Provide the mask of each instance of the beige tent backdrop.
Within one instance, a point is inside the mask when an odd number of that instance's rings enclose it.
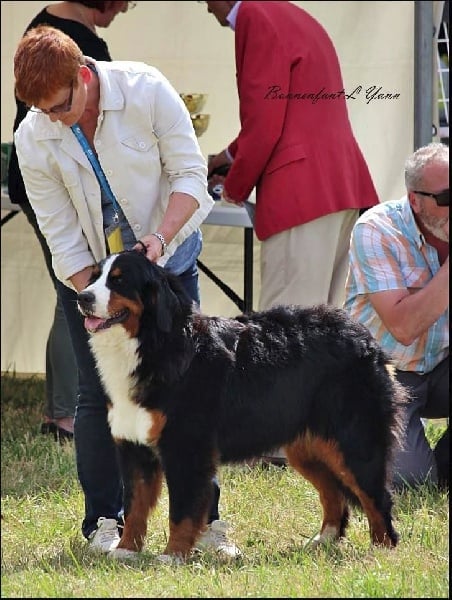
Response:
[[[363,90],[347,103],[356,136],[366,158],[382,201],[403,195],[402,169],[404,160],[413,147],[414,2],[366,1],[359,3],[344,1],[293,2],[309,12],[323,24],[335,43],[342,66],[346,92],[350,93],[360,86]],[[234,58],[234,35],[230,29],[221,27],[203,4],[192,2],[166,1],[141,1],[132,11],[118,17],[108,29],[98,31],[108,44],[113,58],[145,61],[160,69],[180,93],[202,92],[209,95],[203,112],[210,114],[210,126],[199,140],[204,156],[222,150],[237,132],[239,127]],[[2,227],[1,268],[1,370],[22,373],[43,373],[45,369],[45,345],[54,309],[54,292],[36,239],[24,216],[19,213]],[[16,46],[28,22],[47,3],[1,1],[1,142],[11,141],[15,108],[13,94],[13,57]],[[204,247],[200,260],[243,298],[243,228],[203,225]],[[201,274],[202,309],[209,314],[233,315],[239,311],[236,305],[205,275]],[[254,308],[256,308],[259,290],[259,242],[254,242]],[[364,91],[372,86],[395,97],[390,100],[367,100]],[[335,134],[331,130],[331,144]]]

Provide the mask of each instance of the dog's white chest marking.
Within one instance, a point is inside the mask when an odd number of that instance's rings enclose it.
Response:
[[[150,443],[149,436],[153,423],[153,419],[149,412],[137,405],[132,399],[132,393],[137,380],[132,374],[140,362],[137,352],[138,346],[138,340],[129,336],[123,327],[115,326],[95,334],[90,339],[90,343],[95,355],[100,376],[113,406],[109,410],[108,418],[112,434],[115,437],[147,445]]]

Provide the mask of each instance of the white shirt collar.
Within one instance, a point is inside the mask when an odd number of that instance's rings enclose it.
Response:
[[[235,31],[237,15],[240,4],[241,4],[241,0],[240,0],[235,3],[235,4],[230,11],[226,18],[230,25],[231,29]]]

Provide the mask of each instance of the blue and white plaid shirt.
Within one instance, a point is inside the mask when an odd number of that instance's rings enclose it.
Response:
[[[412,371],[420,373],[428,373],[449,354],[449,310],[445,311],[435,323],[409,346],[405,346],[397,341],[386,328],[369,300],[369,294],[382,291],[410,288],[423,288],[439,270],[440,266],[436,249],[427,244],[415,221],[408,199],[405,197],[396,201],[383,202],[365,212],[356,223],[352,236],[349,255],[350,264],[346,287],[346,298],[344,307],[354,319],[366,325],[375,338],[394,360],[396,368],[403,371]]]

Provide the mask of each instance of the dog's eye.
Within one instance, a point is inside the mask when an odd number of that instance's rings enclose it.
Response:
[[[110,277],[111,282],[117,284],[121,284],[123,281],[122,274],[112,274]]]

